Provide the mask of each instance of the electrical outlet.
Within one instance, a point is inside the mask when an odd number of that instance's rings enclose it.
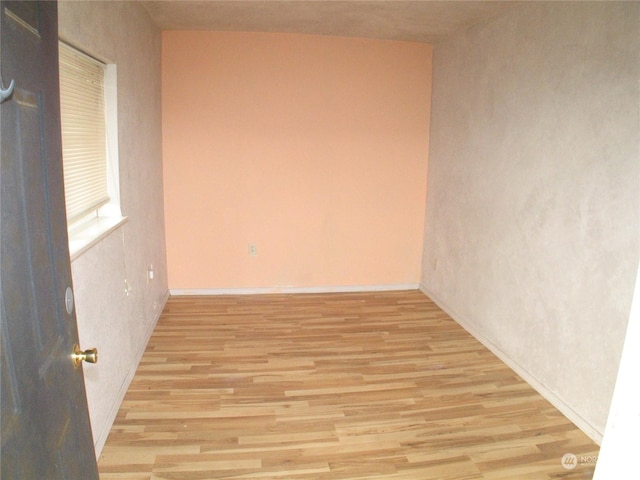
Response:
[[[253,257],[257,256],[257,247],[255,244],[251,243],[250,245],[249,243],[249,255]]]
[[[154,279],[155,275],[154,268],[152,264],[148,267],[147,272],[147,283],[149,283]]]

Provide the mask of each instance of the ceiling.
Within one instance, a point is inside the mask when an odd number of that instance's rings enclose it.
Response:
[[[211,0],[198,1],[188,0],[149,0],[141,2],[159,27],[164,30],[201,30],[224,31],[280,32],[372,38],[433,43],[442,37],[499,15],[515,3],[507,1],[482,1],[376,0]]]

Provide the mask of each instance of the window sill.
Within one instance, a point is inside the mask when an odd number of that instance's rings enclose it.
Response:
[[[69,248],[71,261],[73,261],[111,233],[126,223],[128,219],[127,217],[118,216],[114,217],[95,217],[79,226],[73,228],[69,233]]]

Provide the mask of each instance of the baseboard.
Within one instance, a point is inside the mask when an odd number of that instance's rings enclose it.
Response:
[[[116,399],[103,426],[99,431],[100,432],[94,440],[94,447],[97,459],[99,458],[106,442],[120,407],[137,370],[137,368],[140,362],[166,303],[170,295],[168,290],[161,300],[155,312],[154,318],[146,330],[144,339],[136,353],[135,361],[127,372],[118,392]]]
[[[597,444],[601,445],[603,434],[575,411],[553,392],[521,366],[487,338],[458,313],[453,310],[434,293],[421,283],[418,289],[433,301],[433,302],[461,326],[522,378],[540,394]]]
[[[420,285],[416,284],[399,284],[377,285],[343,286],[296,287],[271,287],[249,288],[225,288],[203,289],[170,289],[170,294],[178,296],[194,296],[237,295],[285,294],[294,293],[338,293],[361,292],[391,291],[406,290],[417,290]]]

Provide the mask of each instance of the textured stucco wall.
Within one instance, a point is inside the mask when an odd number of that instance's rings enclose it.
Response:
[[[117,65],[118,79],[118,125],[121,207],[128,222],[72,262],[79,334],[83,348],[97,347],[99,351],[99,364],[84,366],[87,394],[96,451],[101,451],[121,402],[166,298],[167,291],[162,182],[160,61],[161,57],[160,31],[155,27],[142,7],[134,2],[91,2],[60,1],[59,6],[59,29],[61,38],[92,55]],[[147,283],[146,270],[151,263],[155,269],[155,279]],[[130,292],[125,294],[125,280],[129,282]]]
[[[639,153],[640,3],[615,2],[522,2],[491,23],[478,25],[435,46],[431,143],[421,288],[463,324],[497,349],[547,394],[565,413],[596,439],[603,433],[628,318],[638,260],[639,236]]]

